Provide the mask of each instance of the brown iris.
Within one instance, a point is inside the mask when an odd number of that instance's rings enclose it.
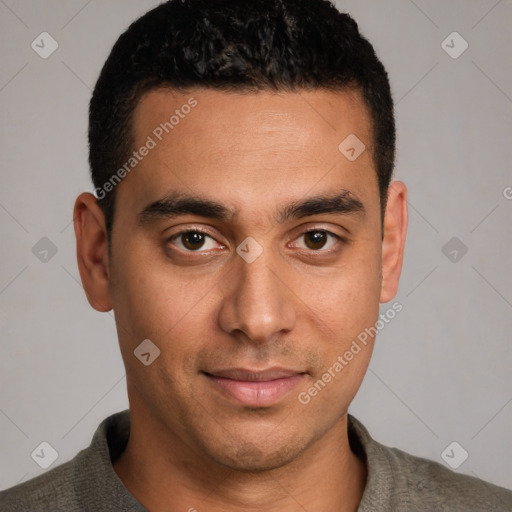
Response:
[[[181,235],[181,239],[183,246],[190,250],[195,250],[199,249],[204,245],[205,239],[205,234],[198,232],[186,232]]]
[[[322,231],[311,231],[304,234],[306,246],[311,249],[320,249],[324,246],[327,241],[327,233]]]

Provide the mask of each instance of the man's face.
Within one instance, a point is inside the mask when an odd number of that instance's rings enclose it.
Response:
[[[156,144],[117,187],[110,265],[110,291],[127,375],[131,407],[154,419],[168,432],[169,438],[228,467],[255,470],[279,466],[290,461],[339,424],[360,385],[370,359],[372,340],[345,365],[306,405],[300,398],[344,354],[363,330],[376,323],[381,292],[381,262],[382,240],[379,194],[373,157],[370,118],[358,92],[316,92],[236,94],[198,89],[186,94],[160,90],[148,93],[137,106],[133,122],[136,150],[147,143],[149,135]],[[200,209],[200,205],[172,216],[176,194],[219,203],[225,208]],[[353,133],[367,148],[353,162],[338,148],[340,142]],[[160,356],[146,367],[133,352],[147,338],[161,350]],[[179,120],[168,133],[157,129],[179,109]],[[321,209],[307,208],[307,200],[325,196]],[[180,109],[193,97],[198,103],[192,108]],[[325,197],[339,198],[329,203]]]

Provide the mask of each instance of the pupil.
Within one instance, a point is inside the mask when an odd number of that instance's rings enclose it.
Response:
[[[204,241],[204,234],[197,232],[190,232],[182,235],[182,241],[185,247],[193,250],[198,249],[203,245]]]
[[[307,238],[306,239],[306,244],[309,248],[314,249],[319,249],[325,245],[327,236],[326,232],[317,231],[315,232],[310,232],[306,234]]]

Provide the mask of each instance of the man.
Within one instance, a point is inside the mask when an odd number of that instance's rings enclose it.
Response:
[[[109,417],[99,426],[90,447],[62,466],[0,494],[0,510],[264,511],[427,511],[512,510],[512,492],[450,471],[438,464],[378,444],[347,410],[365,376],[374,343],[380,303],[390,302],[396,293],[402,264],[407,221],[405,185],[392,180],[395,134],[393,108],[387,75],[369,43],[359,34],[356,23],[324,0],[170,0],[135,22],[117,41],[94,89],[90,110],[90,162],[96,196],[84,192],[76,201],[74,215],[79,271],[90,304],[99,311],[114,310],[121,351],[126,368],[130,410]]]

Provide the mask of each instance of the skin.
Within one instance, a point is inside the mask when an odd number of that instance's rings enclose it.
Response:
[[[114,310],[122,355],[126,368],[131,417],[131,434],[127,448],[113,468],[126,487],[150,511],[190,510],[233,511],[356,510],[364,490],[367,468],[350,449],[347,432],[347,411],[365,375],[375,340],[371,340],[306,406],[297,399],[300,392],[307,391],[349,347],[358,334],[378,320],[379,305],[395,296],[401,271],[407,223],[406,188],[402,182],[392,182],[382,228],[378,186],[372,151],[371,120],[358,91],[314,91],[238,94],[196,88],[186,93],[157,89],[143,96],[136,109],[133,124],[137,149],[152,131],[192,97],[199,103],[117,186],[115,216],[109,253],[103,215],[93,195],[82,193],[76,200],[74,216],[79,270],[89,302],[98,311]],[[267,407],[248,407],[218,390],[202,372],[237,367],[259,370],[277,366],[303,373],[297,386]],[[174,190],[219,201],[235,213],[228,221],[188,214],[138,223],[138,214],[148,205]],[[362,203],[365,212],[319,214],[277,222],[276,213],[291,202],[343,189]],[[367,149],[352,163],[337,148],[348,134],[356,134]],[[204,249],[189,252],[178,233],[187,227],[206,230]],[[134,348],[148,338],[162,351],[152,364],[146,367],[134,355]],[[241,258],[235,249],[250,235],[264,251],[252,264]],[[312,245],[307,229],[337,233],[344,241],[328,236],[324,245]]]

